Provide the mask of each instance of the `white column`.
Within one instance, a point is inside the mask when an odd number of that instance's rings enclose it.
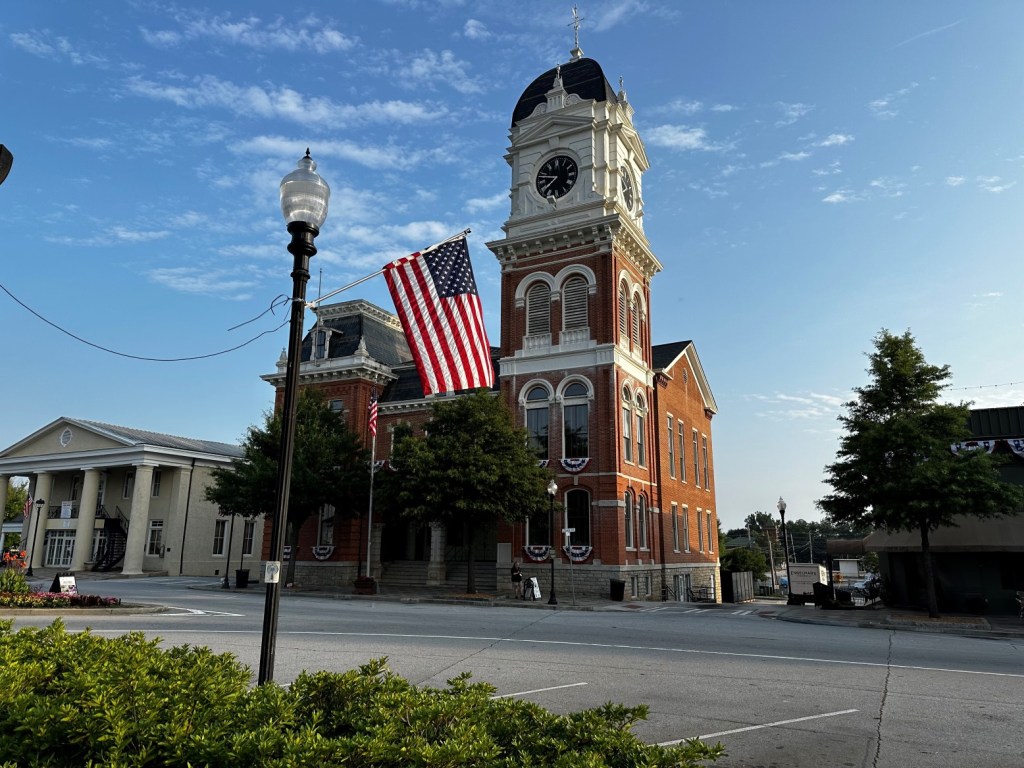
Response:
[[[0,473],[0,521],[2,521],[3,517],[2,511],[6,509],[6,504],[10,478],[6,475]],[[2,550],[4,545],[5,534],[0,529],[0,550]]]
[[[42,499],[46,503],[41,507],[33,503],[33,511],[29,529],[25,534],[26,539],[30,544],[31,567],[34,569],[43,567],[45,537],[52,484],[52,476],[48,473],[37,473],[33,497],[35,501]]]
[[[85,473],[77,526],[70,570],[76,572],[84,570],[85,564],[91,557],[97,507],[97,500],[99,485],[100,471],[93,468],[86,468]]]
[[[123,575],[139,575],[143,573],[142,567],[146,544],[151,491],[153,466],[143,464],[135,466],[135,472],[126,548],[122,570]]]

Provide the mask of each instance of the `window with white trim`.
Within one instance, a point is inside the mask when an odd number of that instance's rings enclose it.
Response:
[[[640,343],[640,303],[638,294],[634,294],[632,299],[630,308],[631,314],[631,340],[633,347],[639,347]]]
[[[645,438],[646,412],[646,406],[642,395],[638,394],[636,398],[636,431],[635,438],[637,462],[638,466],[645,467],[646,463]]]
[[[668,459],[670,478],[676,478],[675,451],[674,419],[671,415],[667,415],[667,439]]]
[[[152,488],[151,493],[152,497],[159,497],[161,488],[162,478],[162,470],[158,469],[155,469],[152,474]]]
[[[700,487],[700,473],[699,464],[698,441],[698,433],[695,428],[692,432],[692,457],[693,467],[694,483],[696,487]]]
[[[319,513],[317,543],[318,546],[332,546],[334,541],[335,509],[333,505],[325,505],[320,508]]]
[[[686,451],[685,448],[686,442],[686,438],[683,421],[679,419],[678,424],[679,469],[680,480],[685,483],[687,479]]]
[[[570,534],[570,545],[575,546],[591,546],[590,496],[588,491],[581,489],[574,489],[565,493],[565,504],[564,511],[566,527],[574,529]],[[556,506],[556,515],[560,512]]]
[[[708,449],[708,441],[706,436],[702,436],[702,447],[703,469],[703,473],[704,489],[710,489],[710,484],[709,463],[708,458],[709,454]]]
[[[687,506],[683,506],[681,518],[682,526],[682,534],[683,552],[690,552],[690,543],[689,512]]]
[[[577,381],[569,384],[563,392],[563,458],[589,458],[589,391],[583,383]]]
[[[703,519],[702,510],[698,508],[696,511],[697,534],[698,552],[704,552],[704,538]]]
[[[529,288],[526,294],[526,307],[527,311],[526,334],[530,336],[550,333],[550,288],[545,282],[537,281]]]
[[[637,511],[637,517],[639,532],[639,548],[645,550],[649,548],[648,535],[648,510],[645,496],[642,494],[638,496]]]
[[[147,547],[146,554],[152,556],[163,556],[163,546],[162,542],[164,527],[164,520],[151,520],[149,523]]]
[[[247,519],[244,524],[242,547],[242,555],[252,555],[253,551],[255,524],[255,520]]]
[[[633,462],[632,441],[632,412],[627,401],[622,407],[622,429],[623,451],[623,458],[625,462]]]
[[[539,459],[545,460],[549,458],[549,428],[550,394],[546,388],[538,385],[531,388],[527,393],[525,398],[526,406],[526,425],[529,446]]]
[[[708,539],[708,552],[714,552],[715,529],[712,524],[712,511],[706,511],[706,529],[708,533],[707,537]]]
[[[624,515],[625,537],[625,545],[627,549],[635,549],[634,536],[634,518],[633,499],[632,492],[628,490],[624,494]]]
[[[671,517],[673,548],[674,552],[679,552],[680,548],[680,537],[678,513],[679,514],[678,505],[675,501],[671,505]]]
[[[629,314],[628,293],[628,287],[625,280],[621,280],[619,285],[618,304],[618,314],[620,343],[625,344],[628,337],[628,318]]]
[[[130,499],[133,493],[135,473],[132,469],[126,472],[124,480],[122,499]]]
[[[587,328],[589,323],[588,312],[588,301],[589,291],[586,279],[581,276],[577,275],[572,277],[563,285],[562,292],[563,318],[563,330],[570,330]]]
[[[215,529],[213,543],[213,549],[212,554],[215,556],[224,556],[227,521],[222,519],[215,520]]]

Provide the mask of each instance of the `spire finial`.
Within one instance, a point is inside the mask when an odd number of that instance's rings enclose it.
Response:
[[[579,15],[577,6],[575,3],[572,8],[573,16],[573,21],[570,26],[574,27],[574,47],[570,52],[573,61],[576,61],[583,57],[583,52],[580,47],[579,42],[579,32],[582,19]]]

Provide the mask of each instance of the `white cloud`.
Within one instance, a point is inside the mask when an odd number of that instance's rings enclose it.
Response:
[[[394,145],[380,145],[364,144],[343,140],[323,140],[316,143],[314,157],[319,158],[337,158],[369,168],[402,170],[412,168],[425,163],[442,161],[448,156],[443,149],[411,149]],[[260,154],[292,159],[295,155],[297,146],[303,146],[303,142],[280,136],[260,136],[232,145],[231,150],[237,153]]]
[[[851,202],[857,199],[855,195],[848,189],[839,189],[823,198],[822,202],[833,204]]]
[[[776,126],[786,126],[794,123],[813,109],[813,105],[808,105],[801,103],[793,103],[777,102],[776,107],[781,111],[783,116],[776,122]]]
[[[687,126],[661,125],[648,130],[646,139],[652,145],[681,150],[720,151],[724,147],[714,144],[708,140],[707,132],[702,128],[692,128]]]
[[[98,65],[106,64],[106,60],[99,56],[83,52],[73,46],[67,38],[61,37],[51,38],[48,32],[38,32],[34,31],[30,33],[11,33],[8,38],[14,46],[31,55],[55,61],[66,61],[76,66],[85,64]]]
[[[134,75],[126,83],[126,91],[138,96],[172,103],[188,109],[218,107],[240,115],[286,119],[304,125],[323,123],[339,126],[378,123],[420,124],[441,119],[447,116],[444,108],[438,105],[402,101],[370,102],[357,105],[339,104],[322,97],[308,98],[290,88],[269,89],[258,86],[242,86],[211,76],[196,78],[191,85],[162,84]]]
[[[816,419],[835,419],[840,413],[844,403],[848,401],[849,397],[822,393],[808,392],[795,395],[779,393],[772,395],[748,395],[747,399],[763,403],[769,410],[762,411],[760,415],[782,420],[799,419],[809,420]]]
[[[146,274],[151,281],[184,293],[207,295],[215,295],[236,300],[251,298],[251,289],[258,285],[258,281],[252,278],[240,278],[222,270],[214,270],[203,267],[177,267],[173,268],[161,268],[149,270]]]
[[[730,112],[738,110],[739,108],[733,105],[727,104],[716,104],[712,106],[711,105],[710,110],[714,112]]]
[[[886,197],[901,197],[905,192],[906,184],[903,182],[891,177],[882,177],[874,179],[870,182],[869,186],[877,190]]]
[[[826,176],[840,174],[842,173],[841,165],[839,161],[835,161],[823,168],[813,169],[812,173],[817,176]]]
[[[470,76],[467,72],[470,66],[468,62],[460,60],[450,51],[446,50],[438,53],[427,49],[413,57],[410,62],[399,70],[402,85],[410,88],[427,87],[433,90],[439,84],[449,85],[462,94],[479,93],[483,91],[483,87],[477,79]]]
[[[985,191],[997,194],[1005,191],[1015,186],[1017,181],[1005,182],[998,176],[991,176],[989,177],[978,177],[977,180],[979,188]]]
[[[908,86],[869,102],[868,106],[875,116],[881,119],[888,119],[894,117],[898,114],[905,97],[920,84],[913,82]]]
[[[508,204],[509,200],[508,192],[502,191],[490,197],[484,198],[476,198],[467,200],[465,204],[467,210],[472,213],[476,213],[482,211],[489,211],[497,209]]]
[[[966,178],[961,176],[950,176],[945,179],[945,182],[948,186],[953,187],[959,186],[965,183]]]
[[[692,115],[701,112],[704,108],[703,102],[696,100],[688,101],[681,99],[674,99],[665,106],[662,111]]]
[[[787,152],[780,155],[778,159],[784,161],[801,161],[811,156],[810,152],[802,151],[797,152]]]
[[[487,29],[484,23],[475,19],[470,19],[466,21],[463,29],[463,33],[466,38],[477,40],[484,40],[493,36]]]
[[[816,144],[816,146],[822,147],[837,146],[841,146],[853,141],[854,139],[853,135],[843,134],[830,134],[829,136]]]
[[[313,16],[297,19],[280,17],[271,22],[265,22],[254,16],[233,20],[227,15],[211,15],[200,12],[192,12],[179,18],[180,30],[160,30],[140,29],[143,40],[156,47],[174,47],[190,41],[213,39],[220,45],[231,45],[261,50],[307,51],[323,54],[350,50],[356,46],[358,39],[347,36],[334,27],[324,25],[323,21]]]

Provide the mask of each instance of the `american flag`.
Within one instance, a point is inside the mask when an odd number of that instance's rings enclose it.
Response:
[[[33,500],[31,497],[27,497],[23,507],[23,516],[26,521],[30,519],[32,510]]]
[[[384,274],[418,370],[425,395],[492,386],[494,376],[480,299],[477,291],[465,236],[391,262],[384,267]]]
[[[368,429],[372,436],[377,436],[377,426],[378,404],[375,392],[372,396],[368,409],[369,413]]]

